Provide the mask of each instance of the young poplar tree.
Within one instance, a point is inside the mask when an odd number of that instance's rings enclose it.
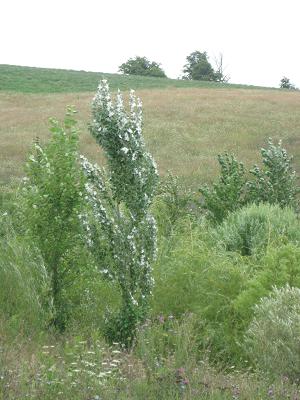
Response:
[[[108,179],[98,166],[91,164],[82,156],[82,165],[88,180],[86,187],[89,200],[92,206],[94,222],[89,222],[85,219],[86,230],[89,234],[88,241],[94,253],[99,254],[98,244],[102,242],[99,236],[104,235],[109,249],[111,262],[108,273],[117,283],[120,289],[122,301],[118,315],[109,315],[106,327],[106,335],[109,341],[116,341],[128,347],[132,344],[137,324],[143,320],[145,316],[153,282],[151,270],[151,263],[155,256],[156,248],[156,227],[154,219],[149,210],[158,180],[156,165],[152,157],[146,150],[142,134],[142,103],[134,94],[134,90],[130,92],[130,111],[126,112],[120,91],[116,97],[116,101],[112,100],[107,82],[103,80],[100,84],[92,105],[92,114],[93,120],[90,126],[90,132],[104,151],[108,161]]]
[[[78,216],[82,209],[84,200],[84,176],[80,167],[78,151],[79,140],[76,122],[73,117],[75,110],[69,107],[62,126],[55,118],[50,120],[51,139],[47,145],[42,146],[38,143],[34,144],[33,150],[28,160],[26,168],[27,176],[24,181],[24,188],[23,193],[25,222],[29,233],[42,255],[51,280],[51,296],[53,303],[53,324],[62,332],[65,328],[67,317],[66,306],[63,295],[66,278],[72,266],[68,261],[69,255],[78,242],[81,234]]]

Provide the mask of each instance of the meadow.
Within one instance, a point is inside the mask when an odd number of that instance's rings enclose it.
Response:
[[[161,79],[151,78],[160,86],[145,90],[139,80],[147,85],[147,78],[125,77],[126,85],[138,88],[137,93],[144,103],[144,135],[149,149],[157,161],[160,173],[163,177],[168,170],[182,178],[189,185],[196,187],[202,182],[213,179],[217,171],[216,155],[224,151],[232,152],[250,167],[257,159],[260,148],[270,136],[275,140],[282,139],[287,150],[292,152],[295,158],[295,166],[299,165],[300,159],[299,133],[300,123],[300,95],[298,91],[292,92],[279,90],[243,88],[235,89],[234,85],[213,84],[211,88],[207,88],[208,83],[201,88],[197,88],[198,83],[178,81],[184,88],[168,87],[161,89]],[[38,136],[44,142],[48,136],[48,118],[54,116],[61,119],[68,105],[74,105],[78,112],[79,125],[81,129],[81,151],[96,162],[103,162],[101,155],[87,131],[93,92],[83,92],[75,86],[75,93],[41,93],[38,85],[34,81],[30,87],[32,92],[37,88],[38,93],[23,93],[28,90],[16,81],[13,91],[0,90],[0,104],[2,112],[0,118],[0,142],[1,148],[0,181],[5,183],[13,177],[23,176],[23,165],[32,141]],[[113,89],[123,80],[119,75],[117,80],[111,79]],[[58,90],[64,90],[66,82],[62,79]],[[98,74],[90,86],[96,89]]]
[[[299,399],[300,258],[299,198],[293,188],[298,183],[291,171],[300,172],[300,92],[236,85],[197,82],[9,66],[0,65],[0,74],[0,400],[21,399],[109,400],[116,399],[191,399]],[[138,325],[129,347],[113,339],[106,320],[121,307],[122,294],[116,280],[110,277],[115,267],[101,226],[97,251],[92,252],[86,244],[84,231],[70,215],[56,226],[54,221],[72,205],[71,197],[79,193],[77,213],[89,215],[93,213],[82,200],[81,176],[75,167],[66,179],[59,151],[66,155],[82,153],[91,161],[109,168],[104,152],[90,133],[91,107],[99,79],[104,76],[109,81],[114,97],[118,87],[122,90],[134,89],[142,100],[144,117],[143,134],[147,148],[158,164],[159,182],[150,210],[157,222],[157,258],[152,264],[155,283],[145,316]],[[255,164],[267,169],[259,149],[267,147],[270,136],[275,144],[269,151],[271,162],[263,178],[268,183],[255,186],[252,195],[247,199],[248,185],[236,179],[237,164],[230,163],[224,186],[218,178],[220,174],[217,155],[226,152],[233,154],[246,168],[246,180],[250,179],[249,169]],[[25,190],[22,179],[26,174],[33,183],[39,172],[35,170],[34,141],[51,157],[62,167],[56,180],[38,185],[38,179],[34,190]],[[52,276],[49,259],[62,248],[59,264],[64,270],[62,296],[66,322],[60,330],[52,322],[56,311],[51,294]],[[61,150],[55,141],[61,131],[49,130],[49,117],[63,121],[68,104],[75,107],[79,136],[78,150],[64,150],[76,142],[60,142]],[[220,189],[208,197],[200,196],[199,188],[217,181]],[[56,189],[66,183],[71,189],[64,203],[65,190],[59,198]],[[221,220],[212,218],[218,206],[226,210]],[[293,161],[289,170],[286,154],[278,144],[279,139]],[[272,201],[262,200],[264,192],[271,187]],[[91,226],[97,227],[97,217],[93,217]],[[31,153],[31,168],[25,166]]]

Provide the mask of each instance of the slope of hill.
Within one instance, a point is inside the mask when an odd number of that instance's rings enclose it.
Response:
[[[300,157],[300,92],[244,89],[171,88],[136,91],[143,101],[144,117],[144,132],[147,143],[158,164],[160,174],[164,175],[169,170],[182,178],[186,184],[192,184],[196,189],[201,182],[212,179],[217,173],[216,155],[226,150],[235,153],[238,159],[243,160],[249,168],[260,158],[259,149],[266,144],[268,137],[272,137],[275,141],[281,139],[290,154],[294,154],[294,165],[299,173]],[[102,162],[101,152],[88,131],[87,126],[91,117],[91,102],[95,91],[87,93],[41,93],[37,94],[9,92],[2,91],[0,95],[0,182],[8,182],[10,178],[24,175],[23,166],[32,141],[38,136],[43,143],[48,137],[48,117],[63,118],[67,105],[74,105],[78,111],[77,117],[81,131],[81,151],[94,161]]]
[[[124,90],[132,88],[137,89],[168,88],[173,87],[184,88],[259,88],[259,87],[236,84],[226,84],[211,82],[207,82],[180,80],[164,78],[158,78],[128,75],[102,73],[70,70],[27,67],[7,65],[0,65],[0,91],[10,91],[28,93],[45,93],[82,92],[95,91],[98,84],[99,80],[104,78],[109,80],[111,88],[115,89],[119,88]]]

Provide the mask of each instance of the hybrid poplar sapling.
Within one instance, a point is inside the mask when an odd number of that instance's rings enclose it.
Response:
[[[137,324],[145,318],[149,298],[153,284],[151,265],[156,253],[156,228],[155,221],[149,210],[158,180],[158,175],[156,165],[151,155],[147,152],[142,134],[142,103],[131,90],[129,101],[129,113],[125,109],[122,95],[118,91],[115,102],[112,100],[107,82],[103,79],[100,83],[92,104],[92,122],[90,126],[90,132],[104,151],[108,162],[108,173],[106,179],[104,170],[82,157],[82,165],[88,180],[86,187],[88,198],[93,210],[93,223],[86,219],[84,221],[88,235],[88,242],[95,255],[100,254],[96,244],[102,243],[99,236],[104,235],[109,249],[111,262],[105,271],[110,277],[116,281],[120,289],[122,299],[122,303],[118,315],[108,315],[106,329],[106,335],[109,341],[116,341],[128,347],[132,344]]]

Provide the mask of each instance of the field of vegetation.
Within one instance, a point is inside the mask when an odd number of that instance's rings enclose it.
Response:
[[[4,66],[0,67],[0,278],[0,400],[27,399],[39,400],[186,399],[300,399],[300,231],[299,208],[300,136],[300,92],[224,84]],[[135,89],[143,104],[143,126],[141,122],[141,105],[129,88]],[[102,77],[107,79],[112,91],[112,103],[105,81],[95,92]],[[124,93],[124,108],[120,97],[115,101],[118,86]]]

